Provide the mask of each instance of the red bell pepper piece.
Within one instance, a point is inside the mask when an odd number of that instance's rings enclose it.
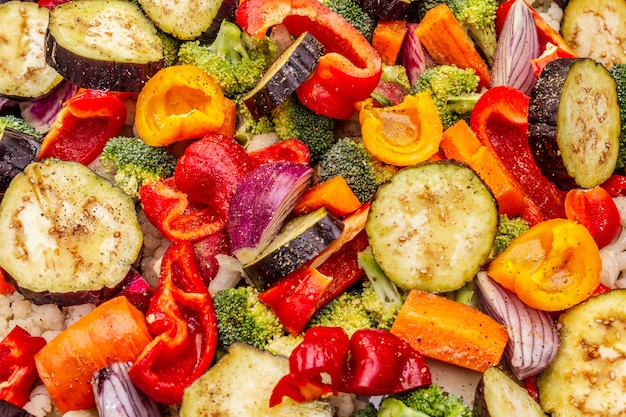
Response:
[[[597,288],[594,291],[591,296],[594,296],[606,293],[606,292],[611,291],[611,288],[602,284],[599,284]]]
[[[470,119],[470,126],[482,143],[498,158],[509,173],[511,178],[518,183],[519,187],[529,198],[529,204],[525,212],[520,215],[532,224],[552,218],[565,218],[563,195],[561,191],[542,174],[536,163],[528,142],[528,109],[530,98],[521,91],[511,87],[499,86],[487,90],[478,100],[472,112]]]
[[[381,57],[369,42],[351,25],[342,17],[316,0],[246,0],[239,5],[236,14],[236,22],[244,31],[253,36],[262,36],[272,26],[283,23],[291,35],[298,36],[307,30],[324,45],[326,53],[319,60],[316,71],[295,91],[301,102],[315,112],[332,118],[349,119],[355,111],[355,103],[367,98],[377,85],[382,71]]]
[[[10,283],[7,281],[2,271],[0,269],[0,294],[7,294],[12,293],[15,291],[15,287]]]
[[[600,186],[606,190],[612,198],[613,197],[622,196],[626,196],[626,176],[617,174],[613,174],[611,177],[602,184]]]
[[[58,5],[65,3],[66,2],[70,0],[40,0],[37,2],[40,7],[44,7],[49,9],[51,10]]]
[[[183,395],[183,390],[187,387],[208,369],[214,357],[217,343],[217,322],[212,299],[195,265],[193,246],[188,242],[173,242],[165,252],[162,263],[160,279],[146,315],[150,332],[155,336],[153,340],[143,351],[129,370],[129,374],[134,384],[154,400],[163,404],[181,404]]]
[[[253,168],[253,163],[243,147],[232,137],[220,134],[209,134],[189,145],[177,162],[174,175],[176,187],[187,196],[190,201],[202,204],[211,208],[222,218],[227,219],[229,203],[236,185],[243,176]]]
[[[565,210],[567,218],[574,220],[586,227],[594,239],[600,249],[610,243],[617,235],[621,229],[620,214],[616,205],[609,193],[603,187],[597,186],[590,189],[573,189],[567,192],[565,199]]]
[[[280,404],[285,396],[299,402],[317,399],[321,393],[334,392],[342,392],[365,396],[382,395],[400,392],[430,384],[432,379],[430,371],[422,355],[404,340],[385,330],[377,329],[358,329],[350,339],[343,329],[335,327],[313,327],[305,332],[303,342],[295,348],[289,359],[290,373],[281,379],[274,389],[270,401],[270,407]],[[322,375],[328,375],[330,381],[322,381]]]
[[[42,159],[52,157],[63,160],[80,162],[86,165],[90,163],[101,153],[104,146],[109,139],[120,134],[124,126],[127,112],[123,101],[129,94],[122,93],[92,90],[80,90],[78,93],[64,103],[64,107],[58,113],[53,127],[44,137],[38,159]]]
[[[537,402],[539,402],[539,392],[537,384],[537,380],[536,376],[530,376],[532,377],[528,377],[523,380],[524,386],[531,397]]]
[[[34,356],[46,343],[44,337],[32,336],[24,329],[16,325],[0,343],[0,399],[7,401],[19,407],[23,407],[28,401],[31,388],[38,375],[35,363]]]
[[[310,151],[306,144],[300,140],[294,138],[292,139],[288,139],[255,151],[250,152],[249,155],[255,168],[268,163],[280,161],[285,161],[305,164],[309,164],[310,160]]]
[[[568,51],[564,50],[560,47],[548,42],[544,51],[542,55],[535,59],[531,60],[531,65],[535,74],[540,77],[541,72],[547,63],[556,59],[565,58],[569,58],[576,57]]]
[[[164,236],[173,241],[197,241],[216,232],[225,228],[225,220],[216,215],[210,207],[196,203],[190,202],[186,194],[177,189],[174,177],[149,183],[139,187],[139,199],[149,221],[162,232]]]

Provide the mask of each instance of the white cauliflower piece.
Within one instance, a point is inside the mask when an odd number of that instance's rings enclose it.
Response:
[[[614,200],[620,214],[621,225],[621,229],[617,237],[609,244],[605,246],[600,250],[600,254],[602,261],[602,270],[600,276],[600,282],[604,285],[612,289],[619,288],[626,288],[626,197],[615,197]]]
[[[560,27],[563,16],[563,10],[554,1],[548,0],[533,0],[530,4],[539,14],[552,28],[558,32],[560,31]]]

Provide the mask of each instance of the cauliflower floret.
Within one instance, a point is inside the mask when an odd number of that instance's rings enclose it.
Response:
[[[560,31],[560,27],[563,16],[563,11],[558,5],[558,4],[551,0],[535,0],[531,2],[531,5],[539,14],[552,28],[558,32]]]
[[[43,417],[47,416],[51,413],[53,409],[53,405],[50,397],[48,392],[46,388],[43,384],[39,384],[33,389],[30,394],[29,401],[25,404],[23,408],[34,416],[39,417]]]
[[[140,209],[137,212],[139,223],[144,235],[142,252],[142,256],[139,264],[142,276],[155,289],[159,279],[161,261],[166,250],[171,243],[147,218],[144,211]]]
[[[615,197],[614,200],[620,214],[621,224],[622,227],[617,237],[609,244],[605,246],[600,250],[600,254],[602,261],[602,270],[600,276],[600,280],[602,284],[610,288],[626,288],[626,197]]]

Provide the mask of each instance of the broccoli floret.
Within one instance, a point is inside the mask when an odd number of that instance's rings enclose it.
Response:
[[[342,176],[360,201],[364,203],[372,198],[379,185],[391,177],[397,168],[383,163],[370,154],[362,142],[351,138],[339,138],[323,156],[319,162],[318,167],[318,174],[321,181],[325,181],[337,176]]]
[[[237,118],[237,128],[235,133],[235,137],[241,144],[245,145],[250,141],[253,136],[263,134],[274,132],[275,130],[274,122],[271,114],[264,115],[257,120],[255,120],[249,109],[242,100],[236,100]]]
[[[334,133],[335,123],[334,119],[318,114],[309,109],[299,102],[299,100],[293,95],[277,107],[271,113],[274,123],[276,135],[282,140],[294,138],[298,139],[305,143],[309,149],[312,163],[318,162],[321,158],[333,145],[335,141]]]
[[[516,237],[527,231],[530,227],[529,223],[520,217],[510,217],[504,214],[501,214],[492,252],[494,256],[504,251]]]
[[[377,417],[378,415],[378,411],[376,407],[373,403],[369,402],[368,402],[365,407],[356,411],[352,414],[352,417]]]
[[[31,136],[41,139],[44,136],[39,132],[31,125],[26,122],[21,118],[13,115],[8,114],[0,116],[0,131],[6,127]]]
[[[106,172],[115,172],[114,181],[116,186],[135,199],[137,199],[140,186],[155,181],[170,177],[174,174],[176,159],[167,148],[150,146],[140,139],[132,137],[120,137],[109,138],[103,149],[100,159]]]
[[[610,73],[616,81],[617,87],[618,102],[620,106],[620,111],[621,127],[619,139],[619,154],[616,166],[616,170],[623,170],[626,166],[626,63],[614,63],[609,69]]]
[[[271,340],[288,335],[280,321],[273,311],[259,300],[259,292],[254,286],[242,286],[242,287],[222,289],[216,292],[213,297],[218,327],[218,345],[226,351],[233,343],[240,342],[262,349],[266,349]]]
[[[157,35],[161,40],[163,48],[164,62],[165,66],[171,66],[175,64],[178,59],[178,54],[182,41],[178,39],[172,35],[165,32],[161,30],[157,30]]]
[[[454,0],[422,0],[415,2],[411,2],[416,4],[416,14],[419,21],[423,18],[427,11],[441,4],[444,4],[450,7]]]
[[[396,84],[400,86],[408,92],[410,92],[411,88],[406,69],[403,65],[390,65],[382,64],[382,71],[380,81],[385,82],[391,82]]]
[[[471,409],[464,404],[462,398],[456,395],[447,393],[439,386],[434,383],[428,386],[388,396],[382,400],[378,416],[395,417],[469,417],[473,415]]]
[[[354,0],[320,0],[320,2],[347,20],[359,32],[370,42],[376,25],[376,19],[372,16]]]
[[[187,41],[181,44],[178,54],[179,63],[196,65],[212,76],[220,86],[227,97],[233,98],[248,91],[254,87],[270,64],[276,51],[276,45],[268,36],[258,40],[253,40],[247,35],[234,23],[223,20],[214,42],[209,45],[202,44],[199,40]],[[245,45],[255,46],[249,50]]]
[[[415,92],[422,92],[426,91],[430,92],[437,108],[438,113],[445,129],[450,127],[465,115],[469,113],[480,96],[477,92],[479,78],[471,68],[465,69],[460,68],[454,65],[441,65],[425,69],[420,75],[415,86]]]
[[[492,64],[497,42],[496,38],[495,23],[496,11],[499,4],[497,0],[451,0],[451,9],[459,22],[482,53],[490,66]]]

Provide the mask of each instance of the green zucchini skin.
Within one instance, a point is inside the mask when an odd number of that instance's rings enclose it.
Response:
[[[343,223],[324,208],[322,208],[310,213],[297,217],[286,224],[274,240],[254,262],[244,266],[244,270],[258,289],[262,291],[297,269],[318,254],[342,234]]]
[[[528,141],[535,160],[542,173],[562,191],[567,191],[574,188],[591,188],[604,182],[614,172],[619,150],[620,115],[616,84],[607,69],[601,64],[589,58],[561,58],[550,62],[545,66],[531,93],[528,120]]]
[[[308,32],[304,32],[278,57],[254,88],[243,97],[243,101],[250,111],[252,115],[256,120],[269,113],[293,94],[296,90],[316,68],[319,58],[324,54],[325,48],[315,37]]]

